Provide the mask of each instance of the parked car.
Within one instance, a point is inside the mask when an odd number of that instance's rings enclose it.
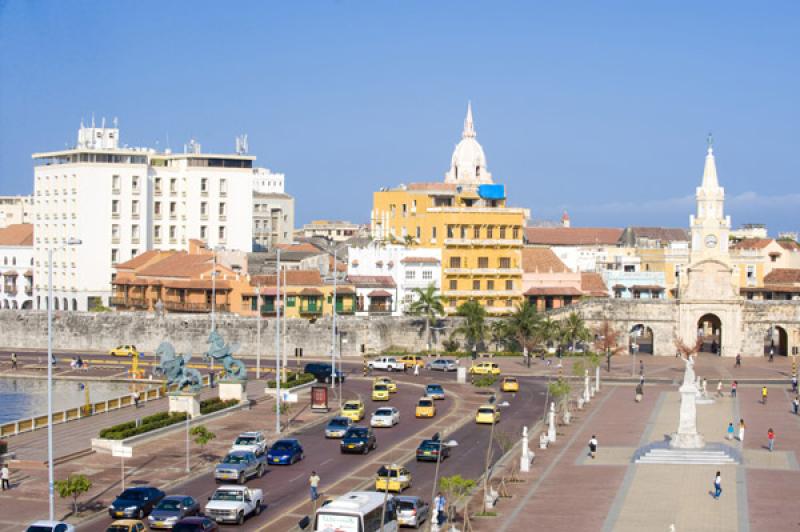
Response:
[[[469,369],[469,374],[482,375],[499,375],[501,372],[499,368],[498,364],[490,362],[481,362],[471,366]]]
[[[260,454],[265,452],[268,446],[267,439],[261,431],[242,432],[236,439],[230,450],[231,452],[236,451],[248,451],[256,454]]]
[[[332,418],[325,428],[325,438],[339,438],[343,437],[347,430],[349,428],[353,425],[353,421],[348,417],[339,416]]]
[[[417,404],[415,411],[415,417],[420,418],[433,418],[436,414],[436,409],[433,398],[427,396],[420,399]]]
[[[430,397],[436,400],[445,400],[445,393],[443,387],[439,384],[428,384],[425,390],[426,396]]]
[[[304,451],[298,439],[282,439],[275,442],[270,448],[267,454],[267,463],[275,465],[291,465],[304,459]]]
[[[125,357],[129,357],[139,355],[139,351],[137,349],[135,345],[119,345],[109,351],[109,355],[114,356]]]
[[[365,408],[363,402],[360,400],[348,400],[343,404],[342,409],[340,413],[341,416],[350,418],[353,422],[357,422],[364,418],[365,412]]]
[[[198,517],[191,517],[185,518],[178,522],[173,528],[173,532],[218,532],[219,528],[215,521],[206,517],[196,516]]]
[[[216,465],[214,473],[214,477],[217,482],[232,481],[243,484],[250,478],[259,478],[263,476],[266,471],[266,456],[262,453],[256,454],[249,451],[234,451],[226,455],[221,462]]]
[[[77,532],[74,526],[70,524],[59,521],[40,520],[33,523],[26,529],[26,532]]]
[[[431,370],[441,371],[448,372],[457,370],[458,366],[455,360],[449,359],[437,359],[428,363],[426,367]]]
[[[355,426],[348,429],[340,443],[340,449],[341,453],[359,453],[366,454],[377,447],[377,441],[373,431],[371,428]]]
[[[172,495],[164,497],[154,509],[148,517],[148,524],[151,529],[163,528],[172,529],[176,523],[185,517],[198,515],[200,509],[200,505],[193,497],[184,495]]]
[[[451,449],[449,446],[443,445],[440,440],[428,439],[422,441],[416,450],[416,461],[435,461],[440,460],[439,453],[441,453],[441,460],[444,460],[450,456]]]
[[[373,387],[371,397],[373,401],[389,401],[390,397],[390,393],[388,387],[384,384],[374,384]]]
[[[415,496],[403,496],[399,495],[394,498],[398,525],[417,528],[430,516],[430,506],[419,497]]]
[[[385,491],[390,491],[399,493],[406,489],[411,487],[412,481],[412,476],[408,469],[403,466],[396,464],[393,464],[380,467],[376,475],[375,490],[380,492]]]
[[[144,532],[146,529],[144,523],[139,520],[123,519],[125,520],[117,520],[113,522],[107,527],[105,532]]]
[[[487,404],[479,407],[475,419],[476,423],[481,424],[493,424],[498,422],[500,418],[500,413],[498,409],[495,405],[491,404]]]
[[[241,525],[247,516],[260,514],[263,504],[263,493],[261,489],[255,489],[242,486],[229,485],[218,488],[210,498],[204,510],[204,515],[219,523],[229,522]]]
[[[157,488],[146,486],[139,486],[124,490],[112,503],[108,508],[109,514],[112,518],[117,517],[126,517],[142,519],[148,515],[152,510],[164,497],[165,493]]]
[[[373,386],[377,384],[381,384],[386,385],[390,393],[396,393],[398,390],[397,384],[390,378],[385,376],[380,377],[375,377],[373,381]]]
[[[370,425],[373,427],[392,427],[400,422],[400,414],[398,409],[394,407],[383,407],[376,410],[371,416]]]
[[[516,377],[510,377],[508,376],[503,378],[501,385],[501,390],[504,392],[519,392],[519,383]]]
[[[424,367],[425,365],[425,360],[423,356],[417,355],[406,355],[402,357],[401,356],[400,360],[404,365],[405,367],[412,368],[415,366]]]
[[[346,376],[340,371],[333,368],[331,364],[327,363],[307,363],[304,368],[304,373],[308,373],[314,375],[318,382],[327,383],[331,381],[332,374],[335,382],[345,382]]]
[[[373,359],[368,362],[368,367],[372,369],[377,369],[391,371],[397,370],[401,371],[404,369],[405,365],[395,357],[380,357]]]

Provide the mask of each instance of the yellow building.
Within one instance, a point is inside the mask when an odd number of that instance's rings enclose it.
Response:
[[[450,170],[443,183],[416,183],[374,193],[371,227],[373,239],[402,243],[412,246],[437,247],[442,248],[442,293],[447,313],[454,313],[459,305],[469,300],[477,300],[492,314],[510,313],[522,297],[522,262],[523,230],[528,213],[526,209],[507,207],[504,187],[493,183],[491,175],[486,169],[486,161],[482,147],[476,142],[471,110],[468,106],[462,138],[454,151]]]

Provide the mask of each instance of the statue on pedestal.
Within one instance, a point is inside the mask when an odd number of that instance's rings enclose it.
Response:
[[[696,402],[698,390],[694,368],[694,362],[691,356],[684,359],[685,365],[685,371],[683,383],[679,390],[681,394],[681,399],[679,415],[679,424],[678,431],[671,436],[670,447],[685,449],[699,449],[705,447],[705,441],[702,435],[698,433],[697,428]]]
[[[225,376],[223,380],[235,380],[242,381],[247,380],[247,371],[244,363],[237,359],[233,358],[233,352],[239,348],[238,344],[231,345],[226,343],[220,334],[216,331],[212,331],[209,336],[207,342],[210,346],[208,351],[204,354],[206,359],[213,359],[222,363],[225,371]]]
[[[199,371],[188,367],[188,364],[191,359],[191,353],[178,355],[171,343],[164,341],[157,347],[156,354],[160,360],[159,365],[154,369],[154,374],[166,376],[168,386],[176,385],[180,391],[187,391],[190,393],[198,393],[202,387],[202,377]]]

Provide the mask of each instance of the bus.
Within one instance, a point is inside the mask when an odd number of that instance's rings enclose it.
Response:
[[[398,532],[398,526],[393,496],[380,492],[368,492],[354,491],[346,494],[326,504],[316,511],[313,528],[314,532],[382,532]],[[383,529],[381,523],[384,501],[386,501],[384,524]]]

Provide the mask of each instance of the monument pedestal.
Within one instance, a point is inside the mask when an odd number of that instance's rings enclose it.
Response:
[[[173,392],[168,394],[169,404],[169,413],[187,413],[191,419],[199,415],[200,415],[200,406],[197,393],[183,392]]]
[[[240,380],[221,380],[218,384],[219,396],[220,400],[225,401],[233,399],[242,402],[247,400],[246,386],[247,382]]]
[[[702,449],[705,445],[704,437],[697,431],[696,400],[697,387],[693,381],[689,380],[685,380],[679,390],[681,394],[681,400],[679,416],[679,424],[678,431],[671,435],[670,447],[677,449]]]

